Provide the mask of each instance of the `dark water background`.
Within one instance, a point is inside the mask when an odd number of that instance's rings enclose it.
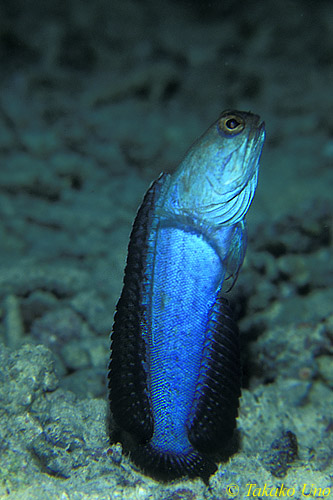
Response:
[[[249,478],[255,478],[259,485],[287,482],[299,492],[305,483],[332,488],[328,474],[332,473],[333,337],[332,294],[333,80],[333,9],[331,1],[153,1],[149,0],[47,1],[0,1],[0,359],[0,498],[48,498],[67,493],[72,498],[125,498],[222,498],[229,483],[236,483],[244,494]],[[241,448],[228,464],[221,464],[209,491],[199,481],[170,486],[159,485],[135,472],[116,446],[107,452],[105,377],[114,307],[120,291],[128,237],[137,206],[151,181],[162,171],[173,171],[189,146],[226,108],[254,111],[266,121],[267,136],[255,200],[249,212],[249,241],[247,257],[231,297],[240,325],[243,346],[244,386],[238,426],[241,437]],[[298,458],[287,461],[294,451],[287,432],[298,438]]]

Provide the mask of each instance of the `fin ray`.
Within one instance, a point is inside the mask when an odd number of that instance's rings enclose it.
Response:
[[[145,369],[146,355],[145,341],[141,332],[144,309],[143,299],[145,283],[146,263],[150,233],[156,203],[167,175],[165,174],[154,182],[146,194],[137,214],[131,233],[126,266],[125,270],[123,290],[117,305],[111,339],[112,343],[111,356],[109,367],[109,395],[112,413],[117,424],[123,429],[137,437],[138,441],[145,442],[151,438],[153,431],[153,424],[147,387],[147,378]]]
[[[194,448],[202,452],[218,452],[229,442],[236,424],[241,377],[237,325],[232,321],[231,312],[227,301],[219,291],[217,299],[211,310],[207,328],[207,340],[203,353],[203,359],[193,404],[187,422],[187,429],[190,442]]]

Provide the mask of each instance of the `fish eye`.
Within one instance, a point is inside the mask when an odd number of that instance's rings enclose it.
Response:
[[[245,121],[241,116],[234,114],[227,114],[229,115],[222,116],[219,120],[217,126],[218,124],[218,129],[225,134],[230,135],[236,135],[243,131],[245,127]]]

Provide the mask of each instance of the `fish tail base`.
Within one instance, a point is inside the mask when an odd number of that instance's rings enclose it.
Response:
[[[185,476],[192,477],[201,477],[207,484],[209,478],[217,469],[216,465],[212,459],[192,449],[189,453],[179,454],[167,453],[156,449],[148,443],[147,444],[135,447],[130,453],[131,458],[136,465],[150,476],[159,480],[169,481],[175,479]]]

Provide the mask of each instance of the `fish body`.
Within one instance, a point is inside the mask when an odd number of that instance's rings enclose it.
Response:
[[[253,198],[257,183],[259,161],[265,137],[264,125],[255,114],[235,111],[224,111],[218,119],[191,147],[173,175],[163,174],[155,181],[147,192],[135,220],[130,238],[123,290],[117,306],[113,329],[109,381],[111,410],[125,447],[129,450],[132,460],[147,473],[157,478],[171,479],[185,475],[207,479],[216,469],[214,454],[222,452],[229,442],[236,424],[241,377],[237,328],[224,295],[225,283],[233,284],[243,261],[246,248],[245,216]]]

